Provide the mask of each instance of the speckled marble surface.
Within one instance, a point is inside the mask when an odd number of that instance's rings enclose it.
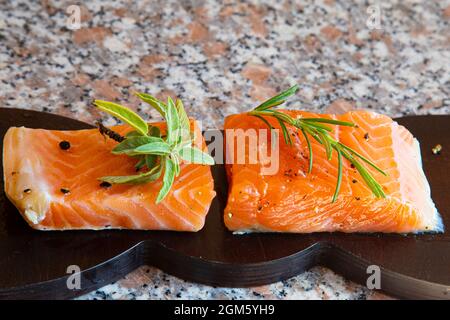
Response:
[[[148,119],[156,118],[157,114],[147,109],[130,93],[134,90],[149,92],[161,98],[171,95],[182,98],[190,115],[202,120],[206,128],[220,127],[224,116],[244,110],[290,84],[298,83],[301,89],[296,101],[289,107],[325,112],[340,112],[357,108],[367,108],[393,116],[409,114],[449,114],[450,107],[450,1],[305,1],[181,1],[87,1],[79,6],[81,11],[81,29],[70,30],[66,10],[73,1],[0,1],[0,106],[40,110],[76,118],[89,122],[104,116],[89,106],[93,98],[119,101],[134,108]],[[185,282],[144,266],[120,281],[83,297],[88,298],[193,298],[320,298],[324,299],[382,297],[347,281],[324,268],[316,268],[284,282],[253,289],[229,289],[213,288]],[[372,4],[379,4],[381,21],[380,29],[372,30],[366,24],[369,14],[366,9]],[[105,117],[106,124],[114,124],[114,119]]]

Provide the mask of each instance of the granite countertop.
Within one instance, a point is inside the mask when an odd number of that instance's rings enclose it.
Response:
[[[93,98],[118,101],[132,107],[147,119],[158,118],[157,114],[149,110],[131,94],[132,90],[149,92],[162,99],[170,95],[182,98],[190,115],[203,121],[204,128],[220,128],[225,115],[245,110],[261,100],[294,83],[300,84],[300,93],[290,107],[322,112],[341,112],[357,108],[371,109],[392,116],[411,114],[449,114],[450,107],[450,1],[373,1],[377,6],[368,8],[367,1],[280,1],[161,1],[87,1],[79,7],[81,15],[80,28],[74,31],[68,22],[70,1],[1,1],[0,6],[0,106],[46,111],[90,122],[102,117],[108,125],[116,121],[96,111],[90,104]],[[142,267],[121,280],[82,297],[87,299],[202,298],[240,299],[245,298],[317,298],[322,299],[387,298],[345,280],[328,269],[317,267],[289,280],[262,287],[247,289],[214,288],[185,282],[150,267]],[[380,25],[376,23],[379,11]]]

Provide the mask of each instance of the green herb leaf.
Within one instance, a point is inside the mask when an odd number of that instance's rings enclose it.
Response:
[[[147,135],[148,130],[148,126],[146,122],[138,115],[130,109],[115,103],[99,100],[95,100],[94,105],[101,110],[106,112],[122,120],[134,128],[143,135]]]
[[[180,174],[181,168],[180,163],[182,158],[180,154],[181,150],[189,146],[190,147],[195,139],[195,134],[190,133],[190,122],[181,100],[176,100],[176,104],[169,96],[167,105],[152,96],[142,93],[135,93],[139,98],[154,107],[165,118],[167,127],[165,136],[161,136],[160,128],[146,125],[145,131],[134,123],[134,130],[128,132],[124,138],[110,129],[104,127],[100,129],[100,132],[108,130],[108,136],[120,143],[111,152],[115,154],[125,154],[139,160],[135,166],[138,170],[146,166],[149,171],[141,174],[126,176],[110,176],[99,178],[112,184],[121,183],[141,183],[152,182],[159,178],[164,170],[163,185],[157,197],[156,202],[162,201],[169,192],[175,178]],[[201,150],[192,148],[185,152],[193,163],[214,164],[213,159],[208,155],[203,153]],[[133,112],[124,107],[109,103],[106,111],[112,114],[112,110],[131,122]],[[120,139],[116,138],[118,135]]]
[[[181,100],[177,99],[176,102],[176,108],[178,115],[180,124],[180,128],[181,132],[180,131],[181,139],[182,143],[187,142],[191,140],[190,129],[190,122],[185,110],[183,104]]]
[[[167,143],[171,145],[172,145],[176,144],[179,140],[180,134],[180,121],[177,110],[172,99],[169,97],[168,99],[166,116],[167,128]]]
[[[258,118],[264,122],[271,130],[274,129],[272,125],[270,124],[268,120],[266,120],[263,116],[256,114],[252,115],[254,114],[251,115],[254,116]]]
[[[292,145],[292,141],[290,135],[290,134],[286,126],[283,121],[278,118],[277,117],[277,122],[278,120],[280,126],[282,130],[283,136],[286,144],[288,145]]]
[[[165,155],[170,154],[171,150],[170,146],[165,142],[154,142],[142,145],[141,145],[133,150],[134,153],[139,154],[144,154],[161,155]]]
[[[146,166],[146,162],[145,155],[144,157],[140,157],[140,159],[136,165],[135,166],[136,170],[140,170],[145,164]]]
[[[149,170],[150,169],[152,168],[156,165],[158,157],[157,155],[145,155],[144,160],[145,160],[145,164]]]
[[[164,143],[164,141],[160,138],[145,136],[134,136],[132,137],[127,138],[122,142],[120,143],[112,149],[112,153],[115,154],[124,154],[133,155],[140,154],[135,152],[135,149],[143,145],[145,145],[157,142]]]
[[[124,176],[107,176],[99,178],[99,180],[113,184],[138,184],[145,183],[157,180],[159,178],[160,174],[160,167],[158,166],[147,172],[140,174],[136,175]]]
[[[312,127],[316,129],[319,129],[323,131],[331,132],[333,130],[329,126],[321,124],[322,123],[314,122],[308,122],[308,124],[311,128]],[[297,124],[295,125],[300,126],[302,125],[297,123]],[[301,118],[300,121],[302,121]]]
[[[126,134],[125,135],[126,138],[135,137],[139,137],[143,135],[139,132],[135,130],[133,130],[131,131]]]
[[[166,197],[170,190],[173,184],[176,172],[175,165],[173,161],[170,157],[164,157],[164,171],[163,184],[162,188],[161,188],[156,200],[156,203],[159,203]]]
[[[171,157],[173,161],[174,165],[175,173],[176,178],[178,176],[181,170],[179,155],[177,154],[172,154]]]
[[[325,146],[326,153],[328,161],[329,160],[331,160],[332,156],[332,147],[330,142],[327,138],[326,135],[321,132],[319,132],[318,135],[320,136],[324,146]]]
[[[353,154],[358,157],[365,162],[374,168],[379,172],[385,176],[387,176],[387,173],[385,172],[370,160],[365,157],[357,152],[351,148],[341,143],[339,143],[340,146],[345,149],[349,151]]]
[[[332,200],[332,202],[335,202],[337,199],[341,185],[342,179],[342,156],[341,152],[339,148],[338,148],[334,150],[336,150],[338,154],[338,174],[336,186],[334,194]]]
[[[182,159],[188,162],[198,164],[212,165],[214,164],[214,160],[210,155],[195,147],[189,146],[182,148],[180,152],[181,153],[179,153]]]
[[[271,98],[264,102],[254,109],[255,110],[260,111],[265,110],[272,107],[277,106],[285,102],[286,99],[291,96],[295,94],[299,88],[298,85],[293,86],[287,90]]]
[[[355,124],[350,122],[341,121],[337,120],[320,118],[302,118],[298,120],[313,122],[318,122],[331,124],[345,126],[355,127]]]
[[[165,114],[167,106],[161,101],[154,97],[148,94],[144,93],[135,92],[135,95],[143,101],[149,104],[154,108],[164,117],[165,117]]]
[[[161,137],[161,133],[159,128],[155,126],[151,126],[149,130],[149,135],[155,137],[159,137],[157,138]]]
[[[313,162],[313,152],[311,144],[308,136],[303,128],[302,127],[301,131],[307,143],[308,150],[309,154],[309,162],[308,173],[310,173],[312,172]]]
[[[287,144],[292,144],[286,125],[291,125],[301,130],[307,144],[309,153],[309,165],[308,172],[311,173],[313,162],[313,153],[310,141],[308,135],[312,136],[318,143],[324,145],[327,157],[331,161],[333,148],[338,154],[338,174],[336,188],[333,196],[332,201],[336,201],[340,188],[342,180],[342,157],[346,158],[349,162],[353,164],[367,185],[376,197],[386,197],[381,186],[372,176],[362,164],[358,162],[356,158],[360,159],[368,164],[384,175],[387,174],[371,161],[354,150],[334,139],[330,134],[332,128],[327,125],[355,126],[355,124],[350,122],[319,118],[304,118],[294,119],[286,113],[270,109],[285,102],[285,99],[296,92],[298,88],[295,86],[268,100],[251,111],[247,114],[257,117],[267,124],[271,127],[270,123],[264,117],[269,116],[274,117],[279,123],[283,133],[284,139]]]

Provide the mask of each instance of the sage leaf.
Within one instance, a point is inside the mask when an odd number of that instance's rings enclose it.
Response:
[[[164,160],[165,160],[164,165],[164,170],[163,185],[159,192],[158,197],[157,195],[156,203],[160,202],[166,197],[170,190],[173,184],[175,177],[175,165],[170,157],[165,157]]]
[[[180,119],[179,119],[177,110],[172,99],[169,96],[168,100],[166,113],[167,131],[167,142],[171,145],[173,145],[177,143],[180,136],[179,134],[180,124]]]
[[[180,124],[180,128],[181,142],[183,143],[191,140],[190,129],[190,122],[183,105],[182,101],[180,99],[176,99],[176,107],[179,119]]]
[[[161,133],[159,128],[155,126],[151,126],[149,130],[149,135],[155,137],[161,137]]]
[[[164,143],[164,141],[160,138],[145,136],[134,136],[132,137],[127,138],[122,142],[120,143],[112,149],[112,153],[115,154],[122,154],[135,155],[140,153],[135,152],[135,149],[139,147],[140,146],[148,144],[157,142]]]
[[[169,145],[165,142],[153,142],[147,144],[141,145],[133,150],[136,154],[146,154],[161,155],[165,155],[170,154],[171,150]]]
[[[157,162],[157,155],[145,155],[145,164],[149,170],[150,169],[153,168]]]
[[[101,100],[95,100],[94,105],[101,110],[106,112],[122,120],[131,126],[143,135],[147,135],[148,130],[148,126],[146,122],[137,114],[130,109],[115,103],[110,102]]]
[[[116,147],[112,149],[112,154],[125,154],[137,160],[135,167],[139,170],[145,166],[150,171],[134,175],[124,176],[107,176],[99,179],[113,184],[138,183],[145,183],[155,181],[164,173],[163,184],[157,196],[156,203],[161,202],[168,194],[176,178],[181,172],[181,160],[188,161],[192,163],[213,165],[214,161],[212,157],[197,148],[191,147],[195,139],[195,133],[190,132],[191,124],[183,105],[182,101],[177,99],[175,104],[173,99],[169,97],[166,104],[152,96],[144,93],[135,93],[140,99],[155,108],[165,118],[167,130],[163,136],[159,127],[148,125],[134,112],[117,104],[97,100],[96,105],[100,109],[120,118],[133,126],[134,130],[128,132]]]
[[[175,173],[176,178],[178,176],[181,170],[180,164],[180,160],[178,154],[172,154],[171,157],[173,161],[174,165]]]
[[[135,95],[143,101],[149,104],[154,108],[164,117],[165,117],[166,110],[167,106],[161,101],[154,97],[150,95],[149,94],[136,92]]]
[[[136,175],[122,176],[106,176],[99,178],[99,180],[113,184],[138,184],[145,183],[157,180],[159,177],[161,173],[160,167],[158,166],[147,172],[140,174]]]
[[[214,159],[208,154],[195,147],[189,146],[182,148],[180,152],[181,153],[179,153],[182,159],[188,162],[198,164],[213,165],[214,163]]]
[[[135,130],[133,130],[131,131],[126,134],[125,135],[126,138],[132,137],[136,137],[141,136],[143,135],[139,132]]]
[[[140,170],[146,163],[146,162],[145,155],[143,158],[142,156],[138,162],[135,166],[136,170]]]

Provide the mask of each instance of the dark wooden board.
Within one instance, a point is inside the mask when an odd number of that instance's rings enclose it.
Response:
[[[171,274],[190,281],[219,286],[240,287],[267,284],[292,277],[315,265],[327,266],[346,277],[364,285],[368,276],[366,272],[367,266],[374,264],[381,267],[381,287],[386,293],[403,298],[437,298],[450,299],[450,238],[448,228],[450,224],[450,116],[417,116],[398,119],[400,123],[409,128],[421,143],[424,168],[431,185],[433,198],[444,220],[447,231],[443,234],[411,235],[320,233],[306,235],[286,234],[262,234],[234,235],[225,229],[221,215],[226,202],[227,184],[223,166],[217,165],[213,169],[217,194],[207,218],[205,228],[197,233],[185,233],[154,231],[79,231],[49,232],[35,231],[28,226],[15,208],[5,197],[2,179],[0,195],[0,298],[6,299],[19,298],[33,299],[46,298],[69,298],[88,292],[120,278],[142,264],[153,265]],[[79,121],[50,114],[16,109],[0,109],[0,141],[10,126],[21,126],[54,129],[81,129],[91,127]],[[78,265],[82,268],[81,290],[68,290],[66,284],[68,265]],[[437,142],[444,146],[440,156],[433,155],[430,150]]]

